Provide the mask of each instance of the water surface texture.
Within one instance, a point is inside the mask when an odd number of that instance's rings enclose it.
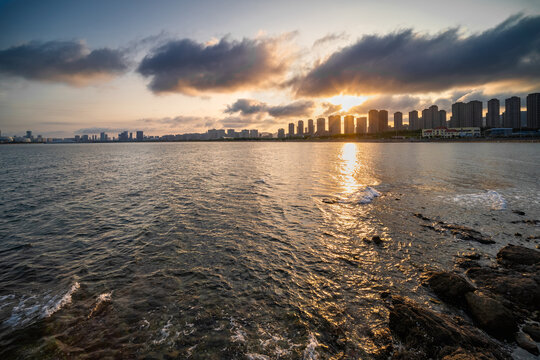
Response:
[[[532,245],[525,237],[539,234],[539,227],[525,222],[511,223],[524,218],[512,210],[524,211],[527,219],[540,219],[540,148],[538,144],[454,143],[426,144],[220,142],[216,143],[173,143],[58,145],[17,145],[0,147],[0,354],[5,358],[37,357],[42,358],[81,357],[230,359],[290,359],[373,358],[388,341],[388,312],[381,299],[381,292],[404,295],[444,312],[444,305],[429,301],[432,296],[421,284],[421,273],[427,269],[453,269],[456,254],[473,250],[494,255],[505,243]],[[494,238],[496,245],[487,245],[456,239],[452,235],[430,231],[414,213],[450,223],[470,226]],[[363,239],[377,235],[384,239],[380,246]]]

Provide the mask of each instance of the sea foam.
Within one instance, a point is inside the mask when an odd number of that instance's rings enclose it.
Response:
[[[473,206],[481,206],[488,207],[492,210],[506,210],[507,204],[505,198],[495,190],[489,190],[484,192],[479,193],[465,194],[459,194],[454,196],[452,200],[457,203],[464,206],[468,207]]]

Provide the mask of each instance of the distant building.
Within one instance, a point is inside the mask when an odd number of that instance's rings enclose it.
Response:
[[[368,114],[369,126],[369,133],[373,134],[374,133],[378,133],[379,131],[379,112],[376,110],[369,110]]]
[[[143,131],[137,131],[136,134],[136,140],[139,141],[143,141],[144,139],[144,135]]]
[[[432,138],[436,137],[443,138],[468,137],[477,137],[481,136],[481,129],[478,127],[469,127],[455,128],[437,127],[439,128],[427,129],[422,129],[422,138]]]
[[[359,134],[366,134],[367,132],[367,117],[360,117],[356,119],[356,133]]]
[[[386,110],[380,110],[378,114],[379,126],[379,132],[383,132],[388,131],[388,111]]]
[[[81,141],[86,142],[90,141],[89,140],[89,135],[85,134],[83,136],[82,134]]]
[[[513,131],[513,129],[511,128],[491,128],[486,130],[485,135],[491,137],[507,137],[512,135]]]
[[[527,127],[531,129],[540,129],[540,93],[533,93],[528,95],[526,99],[527,105]]]
[[[128,141],[129,139],[128,135],[128,131],[124,131],[118,134],[118,141]]]
[[[241,129],[240,136],[242,138],[249,138],[250,136],[250,131],[247,129],[243,129],[242,131]]]
[[[237,133],[236,133],[235,129],[227,129],[227,137],[230,138],[235,138],[237,137]]]
[[[411,130],[417,130],[420,128],[419,125],[418,111],[416,110],[414,110],[409,112],[409,125],[408,129]]]
[[[224,129],[211,129],[207,131],[207,138],[210,140],[215,140],[224,138],[226,135],[226,133]]]
[[[395,112],[393,116],[394,116],[394,129],[397,130],[402,130],[403,124],[403,115],[402,113],[398,111],[399,112]]]
[[[295,129],[295,124],[293,123],[289,123],[288,128],[288,137],[293,137],[295,134],[294,127]]]
[[[312,135],[314,135],[315,131],[314,123],[313,119],[308,119],[308,121],[307,134],[311,136]]]
[[[281,129],[278,129],[277,138],[280,139],[284,139],[285,137],[285,130],[283,128],[279,128]]]
[[[299,136],[303,136],[304,134],[304,122],[303,120],[299,120],[298,122],[297,131],[297,135]]]
[[[317,119],[317,125],[316,134],[320,136],[325,134],[326,133],[326,129],[325,125],[326,119],[322,117]]]
[[[81,138],[80,135],[75,135],[73,140],[76,142],[79,142]]]
[[[462,102],[457,102],[453,104],[452,105],[452,114],[450,122],[450,127],[453,128],[463,127],[465,123],[465,110],[466,104]]]
[[[500,117],[500,101],[497,99],[490,99],[488,102],[487,112],[486,117],[486,127],[491,128],[497,128],[501,126]]]
[[[346,115],[344,118],[344,134],[354,134],[354,116],[352,115]]]
[[[104,142],[107,141],[108,136],[107,135],[105,132],[101,132],[100,135],[100,141]],[[142,135],[142,130],[141,133]]]
[[[516,129],[521,127],[521,99],[515,96],[510,98],[505,99],[505,115],[504,120],[503,127]]]
[[[32,131],[28,130],[26,132],[26,136],[24,136],[28,139],[33,139]]]
[[[341,134],[341,116],[339,115],[333,115],[329,116],[329,129],[330,135],[337,135]]]
[[[481,101],[474,100],[466,103],[465,108],[464,127],[482,127],[482,121],[483,105]]]
[[[252,129],[251,131],[250,129],[249,136],[251,138],[259,138],[259,133],[257,129]]]

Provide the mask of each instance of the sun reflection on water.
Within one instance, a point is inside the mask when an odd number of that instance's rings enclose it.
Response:
[[[354,143],[345,143],[342,148],[339,157],[341,161],[341,181],[341,185],[346,193],[351,194],[358,190],[359,187],[363,185],[357,181],[357,175],[360,165],[357,154],[358,152],[357,145]]]

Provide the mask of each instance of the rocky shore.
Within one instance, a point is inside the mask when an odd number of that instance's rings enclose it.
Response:
[[[464,254],[458,258],[456,265],[459,270],[430,272],[426,273],[423,284],[456,315],[439,314],[425,306],[399,296],[388,297],[389,319],[389,328],[395,343],[391,359],[443,359],[447,360],[482,359],[512,359],[510,351],[517,346],[527,351],[532,359],[540,354],[537,342],[540,342],[540,251],[522,246],[507,245],[499,249],[494,264],[482,266],[479,261],[482,255],[475,253]],[[470,240],[478,239],[487,244],[489,239],[474,230],[465,228],[456,228],[447,224],[439,223],[432,227],[437,231],[450,231],[458,237],[464,237]]]

